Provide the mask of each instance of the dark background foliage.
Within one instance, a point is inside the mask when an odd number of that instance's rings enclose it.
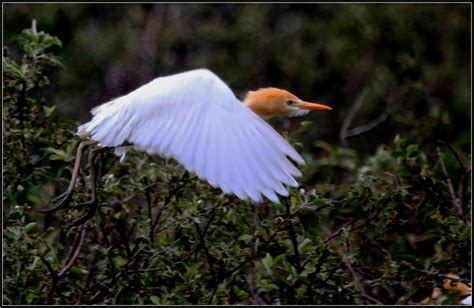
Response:
[[[470,6],[466,4],[3,4],[4,30],[3,70],[4,170],[3,176],[4,304],[56,303],[61,304],[186,304],[193,303],[236,304],[338,304],[409,303],[421,300],[450,271],[469,278],[471,265],[470,98]],[[80,215],[78,208],[47,216],[34,211],[47,205],[50,198],[66,189],[79,139],[73,135],[77,124],[90,119],[90,108],[126,93],[156,77],[205,66],[218,74],[242,98],[246,91],[268,86],[284,87],[302,98],[331,105],[334,111],[308,115],[301,119],[272,119],[271,124],[294,144],[306,159],[300,189],[294,189],[288,203],[255,205],[224,194],[191,175],[182,176],[184,170],[174,162],[133,152],[121,165],[114,156],[103,155],[99,211],[91,221],[79,228],[61,228]],[[89,175],[84,168],[72,205],[88,199]],[[23,31],[36,19],[36,30]]]

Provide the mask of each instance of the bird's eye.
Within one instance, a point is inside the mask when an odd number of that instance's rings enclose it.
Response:
[[[286,103],[288,106],[292,106],[295,102],[292,100],[287,100]]]

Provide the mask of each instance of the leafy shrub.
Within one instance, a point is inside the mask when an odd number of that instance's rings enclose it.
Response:
[[[74,153],[80,141],[73,135],[77,123],[56,117],[44,91],[49,84],[50,68],[61,67],[61,60],[48,50],[62,45],[58,38],[37,31],[34,25],[14,38],[23,54],[20,62],[12,59],[5,48],[3,57],[4,77],[4,304],[11,304],[387,304],[405,304],[418,301],[430,286],[440,285],[444,272],[453,271],[467,278],[470,274],[470,197],[469,172],[457,165],[448,163],[448,151],[437,156],[434,146],[431,153],[420,150],[419,146],[397,136],[392,143],[380,146],[374,155],[364,158],[351,149],[319,142],[313,145],[319,154],[304,153],[307,163],[301,189],[292,189],[290,197],[277,204],[243,202],[201,181],[174,162],[136,152],[131,152],[123,164],[111,155],[104,155],[100,160],[99,209],[92,220],[79,227],[64,228],[64,223],[78,218],[83,209],[74,208],[47,215],[36,213],[35,209],[48,206],[49,199],[64,190],[70,176]],[[84,169],[71,204],[77,204],[88,199],[90,174]],[[443,170],[444,159],[453,177],[450,185]],[[449,186],[459,183],[459,191],[450,192]]]

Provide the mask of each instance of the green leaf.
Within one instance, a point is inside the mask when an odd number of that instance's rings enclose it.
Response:
[[[49,53],[45,59],[45,63],[46,62],[51,65],[54,66],[60,67],[64,67],[64,63],[63,65],[64,60],[61,57],[50,54]]]
[[[27,233],[33,229],[37,224],[36,222],[30,222],[32,223],[28,223],[24,228],[25,233]]]
[[[118,256],[113,258],[114,264],[119,267],[124,265],[128,263],[127,259],[121,256]]]
[[[307,252],[305,251],[309,248],[311,248],[312,240],[308,238],[305,238],[302,242],[298,244],[298,250],[301,252]]]
[[[199,262],[198,262],[192,266],[188,268],[185,274],[185,279],[187,282],[191,281],[195,274],[198,269],[202,266],[203,262],[201,261]]]
[[[49,107],[47,106],[43,106],[43,110],[46,116],[49,117],[50,117],[53,112],[55,111],[56,107],[56,106]]]
[[[158,305],[162,305],[162,302],[160,298],[156,296],[151,296],[150,299],[153,304]]]
[[[52,148],[47,148],[46,151],[49,152],[56,154],[59,156],[66,156],[66,152],[63,150]]]
[[[268,272],[271,272],[271,269],[274,265],[272,256],[271,256],[268,252],[265,257],[262,259],[262,263]]]
[[[45,34],[44,32],[40,32],[41,42],[42,46],[44,46],[44,48],[49,48],[47,47],[55,46],[62,47],[62,43],[60,39],[58,37],[49,35],[50,34]]]
[[[3,67],[4,71],[4,72],[7,76],[10,75],[15,78],[20,79],[24,78],[23,77],[23,73],[20,66],[18,64],[14,63],[4,63]]]
[[[260,292],[266,291],[269,290],[279,290],[279,288],[276,284],[272,283],[269,283],[262,285],[261,288],[266,290],[261,290]]]
[[[410,157],[417,152],[418,152],[418,148],[419,148],[418,144],[411,144],[413,145],[409,145],[406,149],[408,156],[410,156]]]
[[[32,34],[26,30],[23,31],[25,32],[18,34],[14,35],[10,37],[10,41],[15,42],[20,42],[31,41],[33,38]]]
[[[75,266],[72,266],[70,270],[71,273],[80,274],[85,275],[83,274],[87,274],[90,273],[86,269]]]
[[[239,236],[238,239],[240,241],[247,241],[251,239],[252,239],[253,236],[249,234],[243,234]]]

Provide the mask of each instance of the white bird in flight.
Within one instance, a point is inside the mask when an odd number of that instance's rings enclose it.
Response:
[[[232,193],[243,200],[263,201],[262,195],[274,202],[278,202],[277,194],[288,197],[288,190],[285,185],[297,187],[298,183],[294,178],[302,175],[292,161],[300,165],[304,165],[304,160],[286,140],[263,119],[275,116],[299,116],[307,114],[311,110],[332,110],[328,106],[303,101],[288,91],[275,88],[266,88],[248,92],[243,102],[239,101],[228,86],[216,75],[208,69],[197,69],[178,74],[157,78],[126,95],[92,109],[93,120],[80,126],[77,133],[81,137],[88,137],[101,148],[114,147],[116,153],[123,160],[128,150],[133,149],[174,159],[185,167],[187,171],[194,173],[214,187],[218,187],[225,193]],[[71,179],[68,192],[54,199],[70,198],[74,185],[75,179]],[[83,146],[78,148],[78,159],[81,151]]]

